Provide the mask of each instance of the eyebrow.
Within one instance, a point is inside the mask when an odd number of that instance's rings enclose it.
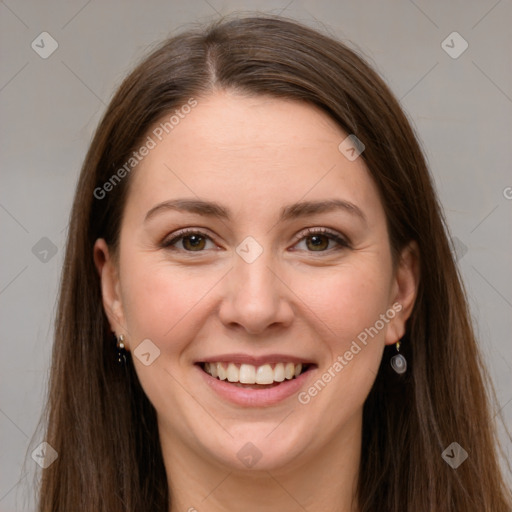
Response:
[[[344,211],[358,217],[366,223],[367,220],[365,215],[359,207],[349,201],[338,199],[331,199],[320,201],[304,201],[285,206],[281,210],[279,221],[281,222],[311,215],[336,211]],[[192,213],[198,215],[212,217],[224,220],[229,220],[231,216],[230,210],[215,202],[206,201],[198,199],[175,199],[160,203],[149,210],[146,215],[144,222],[146,222],[158,213],[171,210],[175,211]]]

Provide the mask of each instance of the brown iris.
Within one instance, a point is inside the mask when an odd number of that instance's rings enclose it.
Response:
[[[308,248],[314,251],[322,251],[328,248],[329,243],[330,239],[324,235],[312,235],[307,237],[306,244]]]
[[[183,237],[183,246],[186,250],[191,251],[199,251],[205,248],[206,238],[199,235],[194,234],[192,235],[188,235]]]

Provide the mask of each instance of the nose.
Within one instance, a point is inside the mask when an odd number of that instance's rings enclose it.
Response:
[[[233,268],[226,277],[224,295],[219,312],[220,319],[226,327],[243,329],[250,334],[260,334],[270,328],[287,327],[292,321],[294,315],[291,300],[292,293],[285,283],[283,278],[272,264],[272,256],[264,252],[261,256],[250,264],[236,254]]]

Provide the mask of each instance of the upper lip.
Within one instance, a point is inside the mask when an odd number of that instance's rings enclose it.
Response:
[[[280,363],[287,363],[289,362],[297,364],[301,363],[306,364],[314,364],[310,359],[284,354],[272,354],[257,356],[239,353],[233,353],[231,354],[224,354],[207,357],[198,361],[198,363],[213,362],[219,362],[245,364],[249,364],[255,366],[260,366],[265,364]]]

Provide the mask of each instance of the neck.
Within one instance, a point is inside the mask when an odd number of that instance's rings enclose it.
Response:
[[[178,441],[176,435],[168,435],[160,424],[160,435],[169,488],[170,512],[218,512],[231,510],[236,502],[236,508],[247,512],[268,511],[301,511],[318,512],[328,510],[338,512],[357,512],[356,494],[361,447],[362,418],[360,413],[327,443],[319,445],[306,456],[302,454],[284,467],[261,469],[239,470],[207,457],[196,446],[188,446]]]

